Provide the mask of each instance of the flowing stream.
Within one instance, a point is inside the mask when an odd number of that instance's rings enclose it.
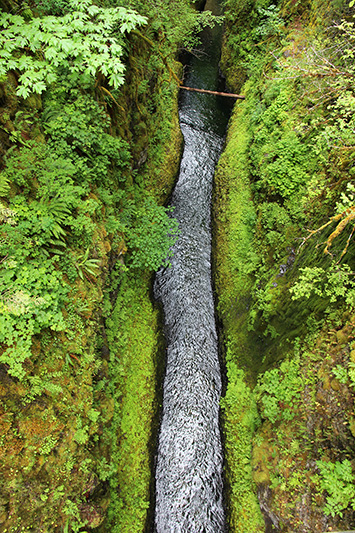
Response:
[[[223,490],[222,470],[223,457],[219,424],[219,402],[221,391],[221,379],[211,277],[211,198],[214,169],[223,146],[229,111],[221,97],[183,91],[180,102],[180,121],[185,143],[179,178],[172,196],[173,216],[179,220],[180,235],[173,249],[174,254],[170,267],[158,272],[154,286],[155,296],[163,303],[167,343],[167,356],[163,398],[163,409],[157,457],[155,527],[156,533],[222,533],[226,529],[222,494]],[[221,27],[203,33],[204,55],[199,59],[195,57],[190,62],[185,84],[194,87],[216,90],[218,86],[218,64],[220,53]],[[206,8],[216,13],[218,6],[212,1],[208,0]]]

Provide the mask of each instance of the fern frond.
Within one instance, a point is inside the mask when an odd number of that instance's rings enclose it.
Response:
[[[67,216],[71,214],[71,210],[66,201],[62,199],[58,198],[53,198],[48,202],[46,202],[46,208],[48,213],[55,218],[59,222],[63,222],[66,220]]]
[[[6,197],[7,194],[10,189],[9,180],[5,175],[4,173],[0,173],[0,197]]]

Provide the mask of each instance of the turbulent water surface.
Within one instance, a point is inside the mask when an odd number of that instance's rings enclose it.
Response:
[[[211,279],[211,194],[214,169],[222,148],[228,112],[224,109],[222,100],[213,96],[186,92],[181,96],[180,109],[180,121],[185,141],[185,146],[179,178],[172,197],[173,215],[179,220],[180,236],[174,247],[174,254],[171,267],[157,273],[155,285],[155,296],[163,302],[166,327],[167,345],[167,364],[164,385],[163,412],[159,440],[156,473],[156,496],[155,529],[157,533],[209,532],[220,533],[226,529],[222,499],[222,453],[219,424],[219,401],[221,390],[221,381]],[[193,59],[186,82],[191,86],[209,89],[216,88],[218,81],[219,32],[210,32],[203,38],[206,42],[205,54],[201,60]]]

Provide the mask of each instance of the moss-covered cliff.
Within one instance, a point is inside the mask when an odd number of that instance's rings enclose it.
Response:
[[[94,70],[82,83],[65,49],[55,78],[40,95],[34,91],[25,99],[17,92],[22,82],[18,48],[0,83],[0,363],[0,406],[2,483],[0,489],[0,529],[6,533],[83,531],[142,532],[149,524],[152,457],[161,376],[159,316],[150,295],[152,273],[163,260],[169,246],[168,229],[175,233],[163,204],[169,194],[178,168],[182,140],[178,125],[176,78],[182,73],[175,59],[178,47],[200,24],[187,0],[153,2],[96,2],[89,19],[105,8],[131,7],[147,18],[146,24],[119,36],[125,70],[125,84],[112,88],[103,69]],[[352,9],[344,2],[279,2],[278,6],[263,0],[225,0],[225,35],[222,64],[230,88],[247,96],[236,104],[225,149],[216,174],[214,213],[215,237],[215,268],[219,318],[222,326],[228,384],[223,404],[230,531],[322,532],[328,530],[354,528],[355,487],[354,466],[355,301],[353,228],[354,212],[354,86]],[[51,15],[58,21],[74,7],[60,0],[24,2],[8,0],[0,2],[0,15],[19,15],[17,26]],[[33,49],[36,39],[21,44],[24,55],[39,63],[45,59],[44,49]],[[36,75],[25,82],[35,89]]]
[[[217,169],[214,213],[216,250],[215,263],[218,310],[223,329],[228,385],[223,402],[231,531],[270,531],[298,532],[353,528],[355,499],[353,406],[354,398],[353,353],[354,310],[353,179],[354,144],[353,117],[354,94],[352,57],[353,49],[352,9],[345,3],[281,2],[277,5],[262,1],[225,0],[226,28],[222,63],[230,88],[246,95],[246,101],[236,103],[228,134],[226,149]]]
[[[175,78],[182,73],[174,58],[184,33],[193,27],[195,15],[188,2],[170,2],[157,13],[154,7],[131,2],[148,20],[142,29],[120,38],[124,48],[125,82],[120,89],[113,89],[101,69],[81,84],[60,64],[56,82],[49,85],[44,93],[23,98],[17,94],[21,81],[16,68],[1,79],[0,92],[0,172],[1,294],[0,298],[1,422],[1,448],[0,529],[5,532],[144,531],[149,519],[153,441],[158,407],[157,380],[163,369],[158,354],[162,341],[158,327],[158,314],[150,295],[152,273],[165,258],[171,239],[167,230],[175,231],[163,205],[170,192],[178,169],[182,140],[177,114],[177,91]],[[18,26],[53,15],[57,25],[73,7],[69,3],[49,2],[0,2],[0,14],[19,15]],[[111,3],[97,3],[90,17]],[[171,24],[171,12],[182,18]],[[24,55],[32,52],[24,46]],[[39,61],[46,61],[39,51]]]

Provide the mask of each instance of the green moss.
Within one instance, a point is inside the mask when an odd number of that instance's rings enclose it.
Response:
[[[229,531],[238,531],[242,533],[255,532],[262,532],[265,528],[264,523],[256,497],[256,486],[253,481],[251,460],[252,450],[252,440],[255,429],[259,420],[255,403],[250,388],[246,385],[244,373],[233,364],[228,364],[228,387],[225,396],[221,402],[223,413],[223,426],[226,437],[225,442],[228,506]]]
[[[226,349],[225,355],[228,381],[226,394],[222,401],[223,413],[222,418],[225,437],[225,444],[229,526],[231,531],[263,531],[265,527],[256,496],[256,488],[252,478],[251,456],[252,452],[252,440],[258,418],[252,392],[246,383],[254,380],[259,357],[258,339],[249,337],[246,323],[250,302],[250,292],[253,282],[251,275],[258,263],[258,256],[253,249],[253,232],[256,222],[256,212],[253,204],[248,171],[248,153],[250,138],[244,112],[245,105],[236,105],[229,129],[225,150],[219,162],[215,176],[213,217],[214,223],[214,267],[217,296],[217,309],[222,325],[223,338]]]
[[[14,182],[6,202],[22,195],[32,206],[41,180],[50,167],[61,181],[61,197],[67,197],[74,171],[78,173],[80,185],[69,201],[86,202],[66,213],[64,254],[59,246],[54,268],[56,274],[68,289],[62,311],[66,326],[65,332],[56,332],[44,327],[31,339],[30,355],[23,364],[25,375],[23,384],[10,377],[5,366],[1,366],[0,403],[0,435],[3,483],[0,492],[0,529],[8,532],[35,530],[46,532],[87,530],[141,532],[147,525],[149,511],[152,465],[152,442],[157,422],[156,375],[162,375],[157,360],[158,346],[161,340],[158,334],[158,312],[150,302],[151,274],[136,270],[125,277],[114,268],[115,263],[124,271],[127,260],[127,236],[120,220],[125,209],[125,225],[134,217],[135,202],[147,196],[154,197],[156,203],[164,203],[171,189],[178,169],[182,140],[177,115],[177,90],[162,66],[152,72],[149,62],[154,54],[136,38],[130,53],[126,84],[120,95],[114,95],[117,104],[108,96],[88,91],[77,100],[75,89],[66,94],[64,85],[53,89],[45,103],[47,136],[40,121],[41,101],[39,97],[27,99],[24,104],[14,95],[15,79],[11,76],[1,88],[0,96],[6,107],[0,111],[0,121],[9,130],[1,133],[1,157],[10,146],[16,168],[11,177]],[[117,149],[117,132],[127,141],[125,154]],[[113,312],[103,299],[103,294],[112,289]],[[67,159],[64,171],[59,171],[60,163],[51,165],[58,155]],[[69,214],[70,221],[77,220],[76,231],[66,225]],[[150,83],[139,92],[139,84],[149,78]],[[106,153],[96,158],[99,137],[99,145]],[[134,57],[140,60],[140,67],[134,70]],[[31,139],[31,150],[22,147]],[[58,125],[65,115],[66,127]],[[128,152],[128,141],[132,150],[132,160]],[[52,145],[48,142],[49,122]],[[146,149],[147,159],[139,159]],[[116,159],[119,152],[126,161]],[[53,296],[53,284],[48,290]]]
[[[313,46],[322,54],[329,35],[317,13],[317,2],[283,2],[277,7],[260,2],[244,2],[226,0],[226,30],[222,63],[229,83],[234,90],[246,95],[246,101],[236,103],[225,148],[216,173],[214,220],[215,250],[214,262],[219,316],[221,322],[228,379],[226,397],[222,402],[226,448],[227,477],[231,488],[229,496],[231,531],[239,531],[243,524],[238,523],[239,503],[245,497],[257,508],[254,481],[267,523],[278,522],[280,531],[294,533],[303,530],[305,522],[314,533],[324,531],[324,524],[337,529],[353,528],[350,508],[342,518],[326,519],[326,500],[315,464],[322,453],[336,465],[349,456],[353,462],[352,439],[353,421],[348,418],[352,411],[352,363],[348,366],[348,353],[351,349],[348,326],[351,320],[346,312],[353,309],[352,280],[343,273],[350,270],[336,262],[346,246],[346,237],[339,226],[330,224],[300,245],[310,230],[320,228],[335,212],[341,195],[350,179],[349,155],[354,153],[354,136],[328,146],[324,141],[338,119],[333,107],[324,101],[325,87],[338,91],[329,79],[316,85],[312,76],[299,76],[298,68],[310,69],[309,49]],[[261,420],[259,427],[251,423],[246,431],[241,425],[244,415],[255,421],[255,400]],[[345,261],[353,270],[354,260],[354,245],[349,244]],[[307,292],[307,274],[311,277],[318,267],[321,274]],[[344,413],[341,427],[334,426],[337,409]],[[325,242],[330,239],[333,257],[324,254]],[[252,475],[248,477],[240,465],[251,467]],[[245,391],[246,384],[253,387],[259,375],[259,387]],[[257,516],[253,510],[248,516]]]
[[[248,178],[248,161],[247,156],[250,140],[247,120],[243,120],[243,103],[241,108],[237,107],[232,118],[227,139],[226,148],[219,162],[215,177],[214,202],[214,233],[215,247],[214,264],[216,287],[218,298],[218,311],[223,323],[223,335],[231,353],[245,364],[245,368],[251,369],[253,365],[253,346],[249,346],[249,339],[245,327],[245,323],[250,303],[250,291],[253,281],[251,275],[259,261],[258,256],[253,246],[253,233],[256,221],[256,213],[252,198],[251,190]]]
[[[152,459],[151,440],[154,420],[157,415],[156,382],[157,348],[158,312],[151,303],[149,292],[149,277],[143,276],[135,280],[125,280],[120,288],[112,315],[107,321],[107,334],[110,353],[110,387],[115,403],[113,422],[110,432],[112,443],[112,459],[115,473],[110,482],[112,499],[109,515],[111,531],[120,532],[138,532],[144,530],[150,503],[150,491]]]

